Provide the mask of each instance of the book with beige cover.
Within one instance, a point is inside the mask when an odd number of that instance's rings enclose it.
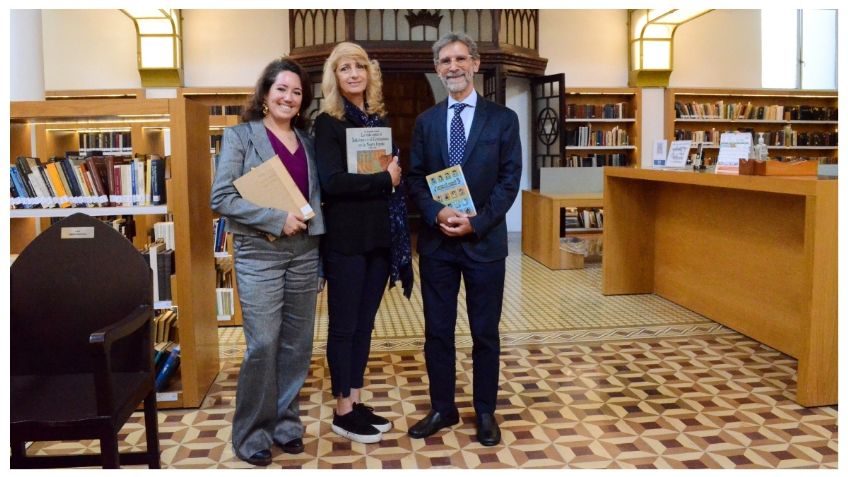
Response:
[[[384,171],[388,162],[392,159],[392,147],[391,128],[385,127],[364,127],[360,128],[346,128],[347,167],[349,173],[367,174],[378,173]]]
[[[275,155],[233,182],[235,187],[243,198],[258,205],[290,212],[300,211],[306,221],[313,218],[315,213],[286,169],[279,157]]]

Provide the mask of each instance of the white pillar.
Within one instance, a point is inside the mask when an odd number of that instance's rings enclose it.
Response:
[[[640,146],[641,156],[641,168],[653,168],[653,159],[652,154],[654,142],[661,139],[664,139],[664,88],[646,87],[642,89],[642,109],[640,121],[641,121],[641,142]],[[670,141],[673,138],[665,138]]]
[[[10,17],[10,100],[44,100],[45,94],[42,29],[42,17],[41,10],[29,10],[11,9]]]

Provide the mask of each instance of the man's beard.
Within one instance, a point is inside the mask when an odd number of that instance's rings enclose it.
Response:
[[[439,77],[441,81],[447,90],[452,93],[460,92],[465,90],[471,81],[467,73],[463,73],[463,75],[452,79],[449,83],[447,76],[441,76]]]

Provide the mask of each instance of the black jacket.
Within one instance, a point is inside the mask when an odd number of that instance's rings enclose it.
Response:
[[[352,174],[347,172],[346,161],[346,128],[358,127],[347,119],[339,120],[322,112],[315,120],[315,149],[322,194],[324,218],[326,226],[326,232],[322,247],[349,255],[367,252],[379,247],[391,247],[388,202],[388,197],[392,190],[391,175],[387,172],[372,174]]]

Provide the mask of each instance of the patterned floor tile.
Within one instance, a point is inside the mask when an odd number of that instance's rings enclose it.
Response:
[[[321,297],[316,325],[316,345],[308,377],[300,395],[306,452],[295,457],[274,449],[272,468],[334,469],[394,469],[427,468],[616,469],[838,468],[838,414],[836,406],[804,408],[794,403],[797,362],[792,358],[655,296],[604,297],[600,292],[600,268],[593,264],[582,270],[552,271],[515,251],[515,240],[507,266],[507,288],[502,324],[501,374],[497,413],[502,431],[502,444],[487,448],[476,442],[471,392],[471,352],[466,320],[461,310],[457,333],[457,399],[461,422],[426,439],[410,439],[405,432],[429,410],[428,379],[424,362],[420,295],[417,288],[409,302],[395,290],[388,293],[378,316],[363,398],[380,414],[392,420],[394,426],[378,444],[353,443],[333,434],[330,425],[332,414],[329,374],[324,353],[326,333],[326,304]],[[201,409],[164,410],[158,415],[163,466],[176,469],[252,467],[234,457],[230,441],[236,386],[244,345],[240,328],[220,328],[222,368]],[[34,443],[28,452],[43,454],[94,452],[99,447],[96,441]],[[141,413],[136,413],[121,432],[122,450],[145,448]]]

